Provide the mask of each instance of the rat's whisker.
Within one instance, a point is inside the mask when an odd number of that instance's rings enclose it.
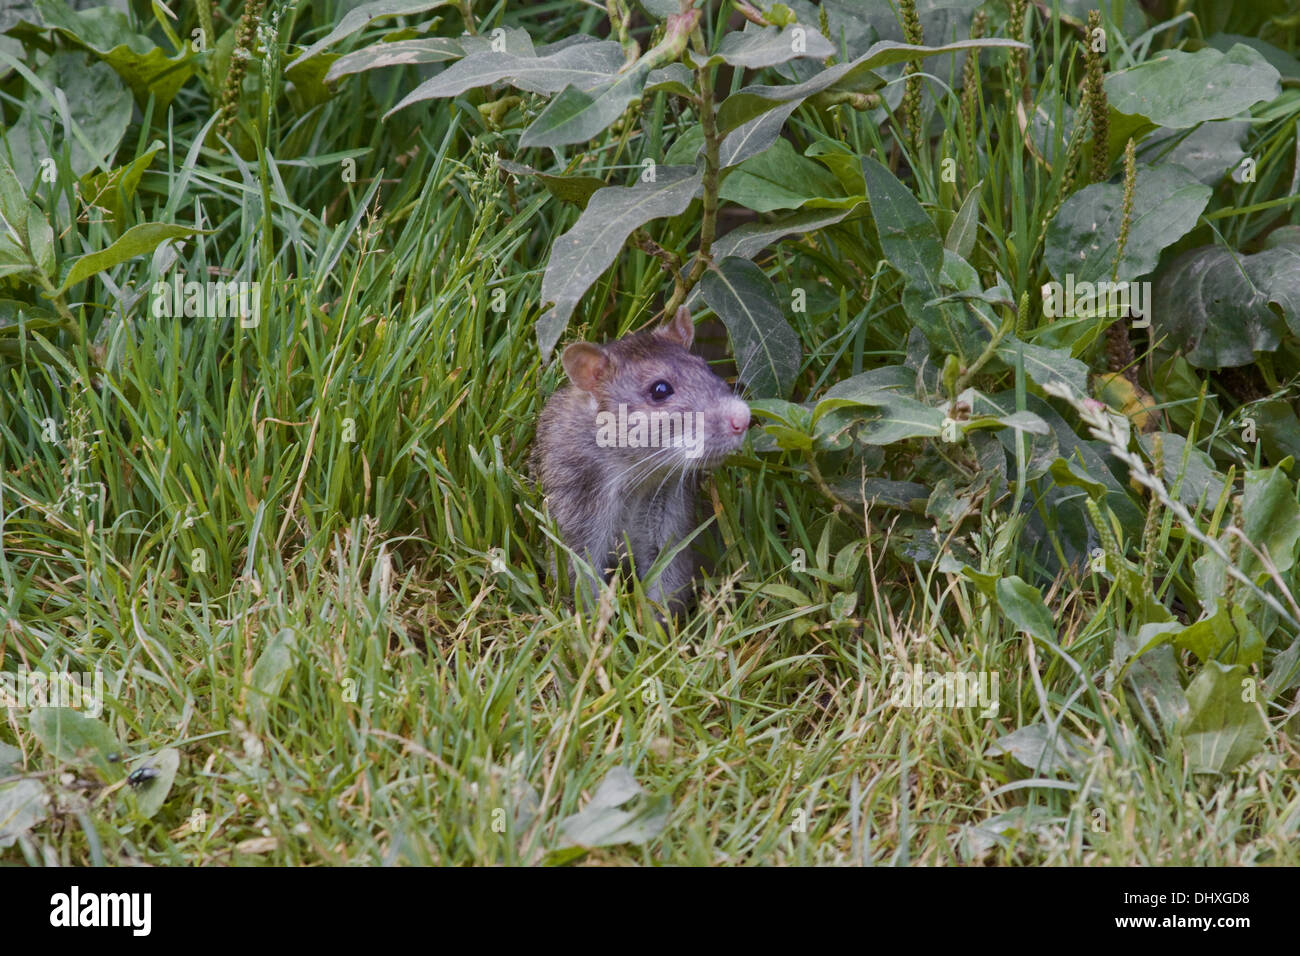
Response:
[[[758,357],[758,350],[754,349],[746,358],[742,366],[738,369],[737,376],[737,384],[742,390],[742,395],[750,390],[748,373],[752,365]]]
[[[643,459],[639,459],[611,478],[611,483],[618,483],[630,473],[637,472],[634,480],[628,483],[632,486],[639,485],[641,481],[655,470],[659,458],[674,450],[670,447],[664,447]]]

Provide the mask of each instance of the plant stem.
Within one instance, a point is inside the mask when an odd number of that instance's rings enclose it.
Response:
[[[722,138],[717,129],[712,69],[703,66],[695,69],[700,90],[699,105],[701,124],[704,135],[703,207],[699,246],[695,262],[684,283],[676,287],[665,308],[665,315],[671,315],[703,276],[711,261],[711,248],[716,235],[718,206],[720,147]],[[696,30],[697,50],[702,49],[703,43]]]
[[[960,395],[968,386],[978,372],[992,359],[1008,330],[1008,323],[1004,321],[1002,325],[989,341],[982,352],[972,364],[959,375],[953,387],[953,395]]]
[[[834,490],[826,481],[819,468],[816,459],[816,452],[810,448],[805,454],[809,475],[812,479],[813,483],[824,496],[834,503],[833,513],[846,509],[851,502],[847,501],[838,494]]]

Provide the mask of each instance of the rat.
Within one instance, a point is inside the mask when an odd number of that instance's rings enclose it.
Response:
[[[566,347],[561,362],[571,383],[551,394],[540,415],[531,464],[565,544],[608,581],[629,550],[636,572],[644,576],[662,551],[672,548],[696,527],[699,478],[740,447],[750,423],[750,407],[699,357],[690,352],[695,326],[686,307],[681,307],[670,322],[601,345],[582,341]],[[648,596],[677,614],[692,604],[691,586],[699,569],[699,559],[688,546],[679,551],[647,586]],[[570,583],[588,607],[593,606],[601,584],[593,575],[570,568]]]

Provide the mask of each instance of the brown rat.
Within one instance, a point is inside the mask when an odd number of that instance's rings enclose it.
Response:
[[[531,463],[566,545],[589,563],[597,574],[606,574],[626,554],[625,535],[637,573],[645,575],[660,553],[686,537],[697,525],[698,478],[740,447],[751,418],[749,408],[701,358],[690,353],[695,327],[684,306],[669,323],[601,345],[584,342],[569,345],[561,359],[571,383],[550,396],[539,419]],[[678,553],[649,585],[647,595],[678,612],[690,604],[690,587],[699,565],[689,546]],[[573,592],[590,605],[600,583],[585,573]]]

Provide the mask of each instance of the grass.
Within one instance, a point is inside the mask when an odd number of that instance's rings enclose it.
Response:
[[[19,710],[9,710],[0,737],[22,754],[7,774],[38,773],[59,800],[45,821],[0,851],[0,862],[39,864],[529,864],[566,861],[558,822],[581,810],[613,767],[626,766],[649,797],[667,795],[672,812],[661,836],[587,852],[586,864],[1300,864],[1300,752],[1280,730],[1244,771],[1211,782],[1192,776],[1176,738],[1162,739],[1141,700],[1116,684],[1116,637],[1129,628],[1124,607],[1097,577],[1058,578],[1044,593],[1056,616],[1057,644],[1031,641],[969,580],[913,559],[915,541],[884,509],[833,508],[791,459],[746,450],[707,486],[719,562],[696,614],[663,630],[639,587],[628,583],[589,618],[572,612],[546,579],[550,529],[525,466],[535,418],[561,371],[541,365],[533,338],[546,251],[575,215],[532,186],[512,196],[490,166],[491,137],[469,138],[463,113],[446,102],[392,125],[356,123],[402,95],[394,82],[354,83],[302,116],[276,114],[261,158],[242,159],[208,142],[206,100],[186,87],[173,110],[182,119],[127,214],[139,221],[202,221],[213,233],[184,246],[176,267],[189,276],[258,274],[264,298],[260,325],[244,330],[234,319],[158,318],[131,298],[157,279],[146,256],[74,290],[90,349],[75,348],[75,336],[30,337],[0,370],[0,668],[105,673],[105,716],[132,758],[176,747],[182,764],[165,806],[150,819],[81,778],[64,782]],[[982,244],[993,264],[1031,289],[1038,223],[1057,200],[1060,180],[1026,164],[1012,119],[983,141],[992,168]],[[808,250],[872,292],[834,313],[849,331],[821,346],[819,322],[805,319],[806,385],[826,383],[829,366],[857,372],[900,342],[875,295],[898,295],[875,265]],[[570,332],[600,339],[644,323],[663,282],[653,258],[631,251],[589,296],[619,306]],[[997,675],[996,716],[971,708],[892,704],[898,676],[916,671]],[[1055,772],[1030,772],[989,749],[1007,731],[1040,722],[1072,732],[1085,746]],[[967,538],[986,574],[1035,576],[1039,553],[989,508]],[[919,163],[922,201],[943,206],[953,200],[927,160]],[[68,253],[112,241],[105,224],[61,238]],[[655,233],[666,249],[686,246],[695,226],[683,216]],[[859,120],[850,133],[864,152],[879,134]],[[632,162],[616,148],[597,158],[599,172]],[[358,182],[341,185],[339,167],[358,156]],[[810,261],[784,251],[777,267],[808,270]],[[799,112],[808,136],[826,135],[812,111]],[[1060,95],[1055,74],[1036,91],[1041,103]]]

